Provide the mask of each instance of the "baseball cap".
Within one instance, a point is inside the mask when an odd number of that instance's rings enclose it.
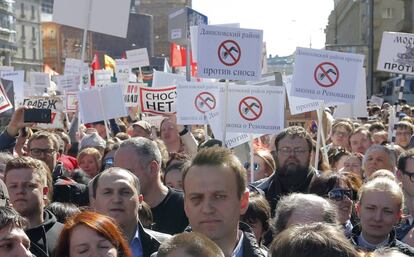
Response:
[[[151,134],[151,124],[146,121],[142,120],[141,120],[139,121],[138,121],[132,124],[132,126],[139,126],[145,130],[148,134]]]

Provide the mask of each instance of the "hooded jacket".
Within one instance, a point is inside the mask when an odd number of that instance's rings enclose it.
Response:
[[[56,221],[56,217],[48,210],[44,210],[43,219],[44,217],[44,222],[40,225],[36,227],[31,228],[25,231],[31,242],[30,245],[30,251],[37,257],[51,257],[54,249],[57,244],[58,239],[61,231],[64,225]]]

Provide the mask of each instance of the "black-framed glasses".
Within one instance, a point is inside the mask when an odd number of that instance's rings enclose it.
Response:
[[[410,181],[414,183],[414,173],[408,172],[404,170],[400,170],[403,174],[408,176],[410,180]]]
[[[253,169],[254,171],[258,171],[260,168],[260,164],[255,162],[253,164]],[[244,168],[247,169],[251,168],[250,167],[250,164],[252,163],[249,162],[245,162],[244,164]]]
[[[57,151],[54,149],[49,148],[49,149],[33,148],[31,149],[30,150],[30,154],[33,156],[39,156],[43,154],[46,155],[50,156],[51,155]]]
[[[346,197],[351,200],[352,198],[352,190],[342,189],[332,189],[332,190],[328,192],[328,197],[329,199],[339,201],[344,199],[344,197]]]

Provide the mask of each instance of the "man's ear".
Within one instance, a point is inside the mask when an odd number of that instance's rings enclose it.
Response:
[[[396,174],[397,178],[401,183],[403,175],[401,171],[402,170],[397,169]]]
[[[154,160],[152,160],[149,165],[150,169],[151,175],[157,175],[157,177],[160,169],[160,164],[159,164]]]
[[[242,194],[241,198],[240,207],[240,215],[241,215],[245,214],[248,208],[249,204],[249,191],[247,190]]]
[[[358,217],[360,218],[361,204],[362,203],[358,202],[355,204],[355,210]]]

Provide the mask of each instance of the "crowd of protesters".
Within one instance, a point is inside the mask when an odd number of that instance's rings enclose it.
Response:
[[[327,143],[318,147],[314,125],[307,127],[291,126],[274,135],[264,135],[254,140],[253,159],[244,157],[250,153],[246,148],[228,149],[210,133],[202,128],[178,125],[174,115],[165,117],[157,128],[133,115],[123,118],[80,125],[76,115],[68,118],[66,129],[43,130],[33,124],[25,123],[23,118],[26,107],[17,108],[5,130],[0,133],[0,257],[75,257],[80,256],[163,257],[246,257],[403,256],[414,256],[414,112],[406,103],[396,117],[390,116],[390,105],[385,103],[381,106],[369,105],[367,119],[334,119],[335,108],[325,108],[323,125]],[[388,127],[392,120],[396,121],[394,127]],[[390,137],[394,129],[395,138]]]

